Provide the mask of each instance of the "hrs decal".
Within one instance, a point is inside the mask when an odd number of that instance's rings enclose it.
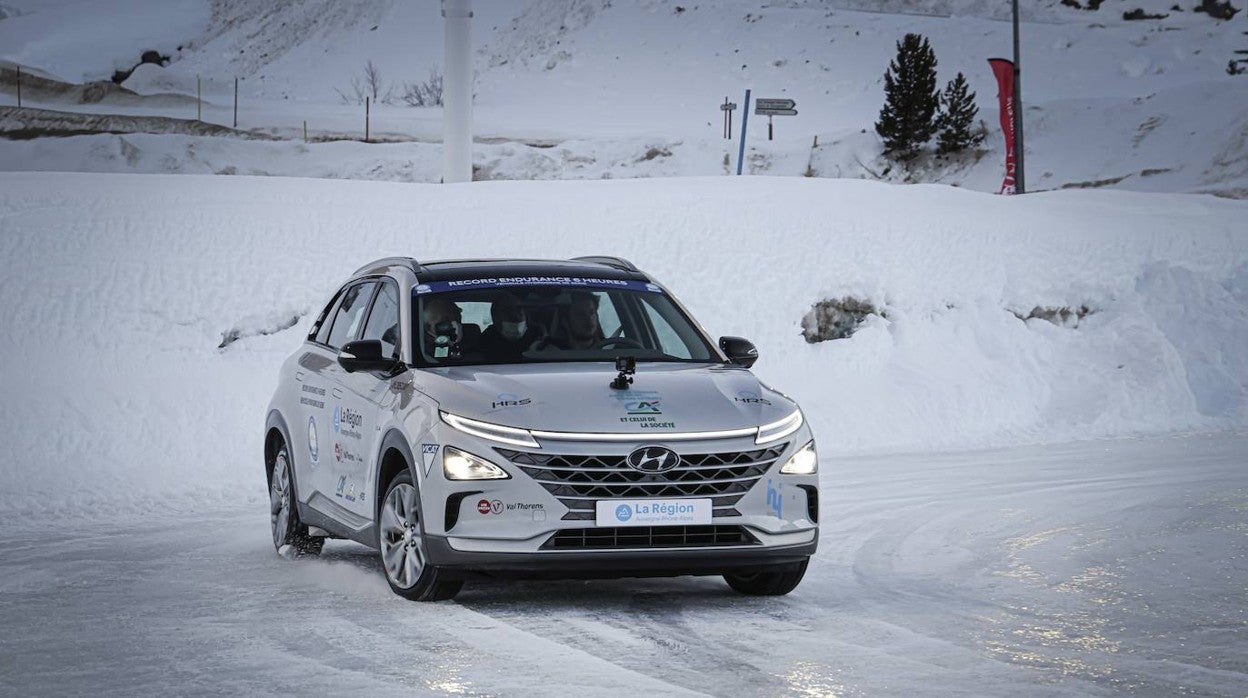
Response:
[[[771,507],[774,513],[777,518],[782,518],[782,494],[780,485],[773,486],[771,478],[767,479],[767,487],[766,500],[767,506]]]

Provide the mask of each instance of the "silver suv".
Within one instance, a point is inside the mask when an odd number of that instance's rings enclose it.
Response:
[[[818,486],[816,450],[811,432],[795,402],[760,382],[749,370],[758,355],[751,342],[732,336],[713,342],[667,290],[626,260],[609,257],[586,257],[567,261],[508,260],[419,262],[409,258],[384,258],[359,269],[322,310],[301,347],[285,362],[267,416],[264,456],[274,544],[284,556],[318,555],[326,538],[351,539],[377,550],[394,593],[416,600],[450,599],[473,576],[536,577],[618,577],[720,575],[739,593],[781,595],[797,587],[817,546]]]

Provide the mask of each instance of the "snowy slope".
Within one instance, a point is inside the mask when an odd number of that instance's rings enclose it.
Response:
[[[198,503],[257,496],[261,422],[281,360],[297,347],[312,312],[357,265],[379,256],[404,253],[423,257],[620,254],[664,280],[712,333],[750,336],[760,347],[759,376],[801,401],[831,462],[845,454],[959,448],[1248,426],[1248,204],[1205,197],[1092,192],[1053,193],[1010,199],[948,188],[786,178],[704,178],[575,183],[501,182],[440,186],[293,179],[26,174],[0,176],[0,322],[9,337],[0,383],[16,399],[0,402],[0,422],[14,426],[0,461],[0,476],[13,485],[0,494],[0,511],[107,503],[110,510],[141,510],[155,498],[168,506],[191,494]],[[881,309],[850,339],[807,345],[799,322],[815,301],[851,295]],[[1073,328],[1020,318],[1036,307],[1083,307],[1093,310]],[[219,350],[223,335],[237,330],[242,339]],[[67,475],[82,487],[63,490]]]
[[[981,0],[720,2],[568,0],[477,2],[477,133],[492,143],[555,142],[573,152],[570,158],[482,156],[477,163],[495,176],[537,178],[722,174],[736,144],[721,139],[719,104],[752,88],[755,96],[797,99],[799,115],[776,119],[776,141],[767,142],[762,119],[753,119],[747,167],[753,173],[939,182],[996,192],[1002,176],[1002,144],[997,129],[996,88],[984,59],[1010,53],[1011,31],[1000,4]],[[1224,23],[1160,0],[1108,0],[1096,13],[1039,0],[1024,3],[1023,47],[1029,183],[1033,190],[1069,187],[1112,187],[1146,191],[1209,192],[1241,198],[1248,192],[1248,77],[1226,75],[1226,62],[1246,48],[1243,15]],[[284,3],[220,0],[207,4],[184,1],[130,12],[126,27],[161,34],[161,45],[185,46],[168,68],[144,67],[129,85],[141,92],[192,92],[199,76],[209,101],[204,119],[230,124],[233,77],[241,77],[241,125],[298,136],[306,119],[314,134],[363,136],[363,109],[338,103],[368,60],[376,62],[387,90],[424,78],[441,59],[441,24],[433,0]],[[982,154],[905,173],[883,161],[872,126],[883,99],[882,76],[899,37],[913,31],[929,36],[938,56],[941,83],[964,71],[992,133]],[[105,76],[124,58],[131,66],[141,49],[135,37],[95,37],[92,15],[59,3],[29,3],[23,14],[0,21],[0,57],[74,79]],[[77,142],[53,141],[40,150],[67,169],[110,172],[199,172],[183,138],[169,136],[146,147],[161,157],[132,164],[95,156]],[[374,111],[374,131],[434,142],[440,138],[440,110],[384,105]],[[361,144],[341,169],[328,157],[316,170],[347,178],[363,171],[385,178],[433,181],[422,166],[394,167],[391,154]],[[293,146],[280,153],[258,145],[235,162],[219,157],[212,171],[255,171],[245,163],[265,158],[269,174],[300,173],[307,161]],[[188,107],[53,103],[42,107],[193,117]],[[48,169],[46,161],[0,140],[0,167],[9,170]],[[658,171],[632,145],[640,138],[674,154]],[[1122,11],[1138,8],[1169,15],[1163,20],[1123,21]],[[636,166],[603,165],[602,159],[632,159]],[[177,10],[179,21],[147,22]],[[0,91],[0,105],[14,102],[9,87]]]

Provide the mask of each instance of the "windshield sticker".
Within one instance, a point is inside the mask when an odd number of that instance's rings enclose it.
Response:
[[[634,280],[570,277],[538,276],[506,277],[427,282],[417,285],[414,290],[417,295],[450,291],[491,288],[535,286],[560,286],[582,288],[609,288],[662,293],[662,289],[657,285],[649,282]]]

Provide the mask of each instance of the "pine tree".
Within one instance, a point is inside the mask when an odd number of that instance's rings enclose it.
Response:
[[[981,130],[973,129],[978,112],[974,92],[968,92],[968,85],[963,74],[959,72],[954,80],[948,83],[940,99],[942,110],[937,119],[938,133],[938,152],[943,154],[959,152],[982,142],[986,134]]]
[[[886,154],[894,155],[901,159],[911,158],[934,135],[936,128],[935,118],[939,105],[939,94],[936,88],[936,57],[927,39],[917,34],[906,34],[902,41],[897,43],[897,57],[891,62],[885,76],[886,100],[874,129],[884,140]]]

